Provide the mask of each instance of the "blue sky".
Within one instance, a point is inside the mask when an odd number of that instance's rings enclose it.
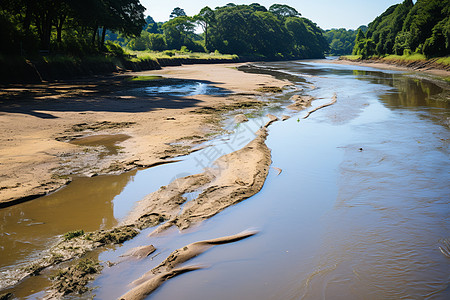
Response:
[[[366,25],[383,12],[391,5],[403,2],[403,0],[288,0],[280,1],[252,0],[248,1],[218,0],[203,1],[191,0],[141,0],[141,3],[147,8],[146,15],[150,15],[157,21],[167,21],[172,10],[176,7],[180,7],[184,9],[187,14],[191,16],[198,13],[203,7],[208,6],[214,9],[216,6],[223,6],[231,2],[237,4],[245,4],[258,3],[268,8],[275,3],[286,4],[295,8],[305,17],[310,19],[319,25],[322,29],[339,28],[355,29],[361,25]]]

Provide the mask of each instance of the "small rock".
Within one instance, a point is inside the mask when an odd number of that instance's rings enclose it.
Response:
[[[359,148],[359,151],[362,152],[363,150],[363,148]]]
[[[166,120],[177,120],[173,117],[167,117]]]
[[[281,119],[283,121],[290,119],[290,116],[283,115]]]
[[[247,117],[243,114],[239,114],[235,116],[234,119],[235,123],[243,123],[249,121]]]

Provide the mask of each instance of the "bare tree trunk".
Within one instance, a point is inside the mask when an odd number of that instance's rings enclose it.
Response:
[[[64,23],[66,19],[66,15],[62,15],[58,18],[57,19],[56,27],[57,33],[57,43],[60,44],[61,44],[62,40],[62,31]]]
[[[103,26],[102,36],[101,41],[101,49],[103,49],[105,41],[106,34],[106,30],[107,30],[105,26]]]
[[[97,34],[97,32],[98,28],[95,26],[93,31],[92,40],[92,46],[95,46],[95,42]]]

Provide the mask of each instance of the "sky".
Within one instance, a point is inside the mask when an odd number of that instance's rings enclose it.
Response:
[[[178,7],[184,9],[187,15],[192,16],[198,13],[203,7],[208,6],[213,9],[218,6],[223,6],[228,3],[245,4],[258,3],[268,8],[274,3],[281,4],[285,4],[295,8],[305,17],[311,20],[323,29],[340,28],[355,29],[362,25],[366,25],[372,21],[376,17],[385,11],[389,6],[403,2],[403,0],[278,0],[252,0],[248,1],[218,0],[203,1],[197,0],[140,0],[141,4],[147,8],[145,15],[149,15],[153,17],[155,21],[160,22],[167,21],[173,8]]]

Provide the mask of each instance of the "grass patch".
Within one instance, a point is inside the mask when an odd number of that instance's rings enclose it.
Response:
[[[445,57],[439,58],[436,60],[436,64],[437,63],[445,65],[450,65],[450,56]]]
[[[72,239],[76,237],[82,236],[84,234],[84,230],[76,230],[74,231],[70,231],[64,234],[63,237],[65,241],[71,240]]]
[[[344,59],[351,60],[355,61],[353,60],[358,60],[362,59],[362,56],[360,55],[346,55],[344,56],[340,56]]]
[[[236,55],[234,55],[215,53],[185,52],[173,50],[168,50],[160,52],[152,51],[134,51],[128,50],[127,53],[135,57],[130,60],[137,61],[149,59],[151,60],[180,58],[199,59],[213,60],[218,59],[232,60],[240,58]]]
[[[149,76],[135,76],[131,78],[129,78],[126,80],[133,81],[150,81],[159,80],[163,79],[163,76],[151,75]]]
[[[407,55],[401,55],[403,56],[397,55],[389,55],[383,58],[384,60],[388,60],[413,61],[425,61],[428,59],[423,54],[413,53],[415,54]]]

